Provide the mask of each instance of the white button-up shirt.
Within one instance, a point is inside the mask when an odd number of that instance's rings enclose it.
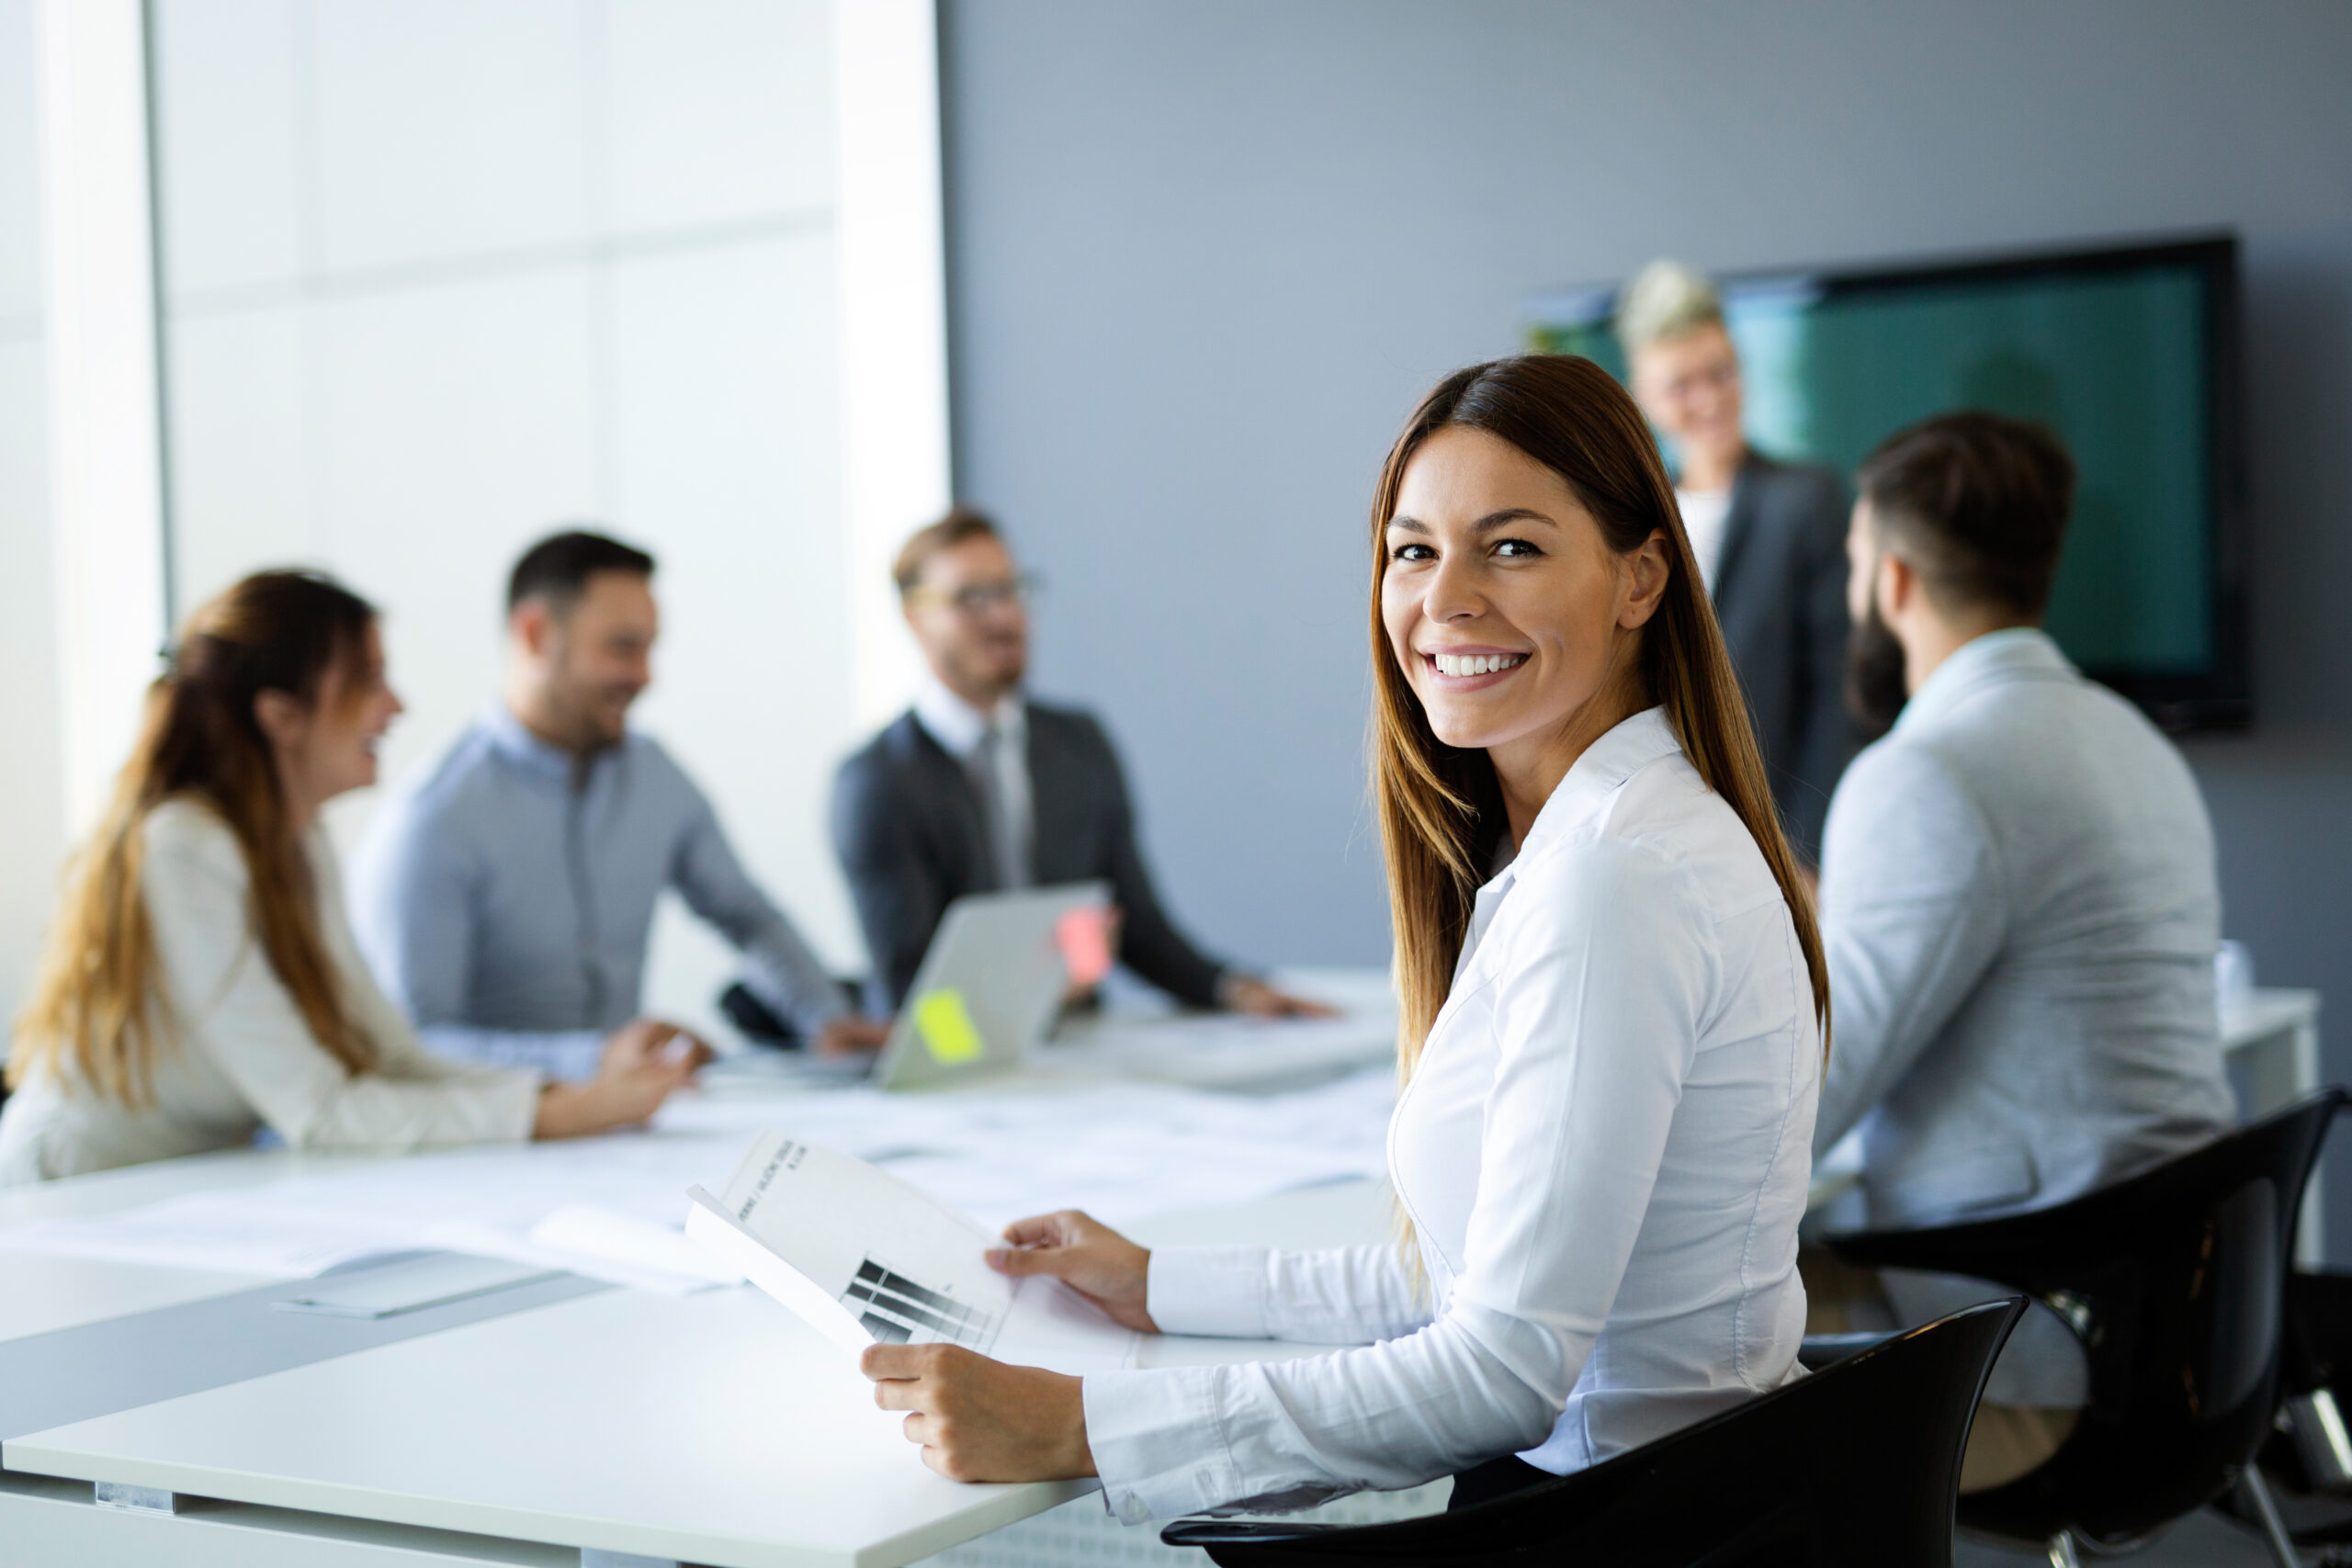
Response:
[[[1236,1247],[1156,1249],[1149,1264],[1148,1308],[1164,1331],[1364,1345],[1296,1361],[1090,1374],[1083,1382],[1088,1437],[1111,1509],[1123,1520],[1165,1517],[1255,1500],[1293,1506],[1350,1489],[1406,1487],[1512,1452],[1561,1474],[1676,1430],[1793,1379],[1805,1305],[1795,1261],[1822,1050],[1806,969],[1788,908],[1753,837],[1684,758],[1661,709],[1649,709],[1609,731],[1578,760],[1543,809],[1513,862],[1481,890],[1453,983],[1390,1126],[1388,1170],[1415,1232],[1427,1292],[1419,1294],[1393,1247],[1299,1254]]]

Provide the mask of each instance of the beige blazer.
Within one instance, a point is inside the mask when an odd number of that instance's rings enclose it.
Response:
[[[248,869],[232,832],[208,806],[183,798],[158,807],[146,819],[142,882],[173,1028],[155,1062],[153,1102],[133,1110],[71,1077],[43,1071],[28,1081],[0,1111],[0,1186],[246,1145],[265,1124],[298,1149],[406,1150],[424,1145],[526,1140],[531,1134],[541,1083],[537,1073],[458,1066],[429,1055],[360,960],[346,924],[335,856],[322,830],[307,841],[323,938],[350,1007],[380,1052],[378,1070],[354,1076],[316,1041],[259,946],[251,915]]]

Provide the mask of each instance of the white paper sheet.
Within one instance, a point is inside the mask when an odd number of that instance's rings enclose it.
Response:
[[[431,1247],[564,1270],[618,1285],[669,1294],[683,1294],[742,1282],[742,1274],[726,1269],[674,1225],[666,1226],[594,1205],[574,1204],[558,1208],[524,1233],[479,1220],[447,1220],[426,1226],[422,1239]]]
[[[675,1096],[652,1131],[555,1143],[434,1151],[239,1189],[189,1195],[121,1212],[0,1227],[0,1248],[294,1278],[379,1253],[440,1246],[576,1270],[648,1289],[688,1290],[699,1282],[641,1249],[537,1232],[559,1211],[587,1209],[677,1239],[680,1192],[693,1183],[721,1190],[748,1137],[766,1128],[867,1160],[995,1230],[1022,1216],[1079,1207],[1116,1226],[1171,1210],[1249,1201],[1304,1186],[1380,1174],[1394,1081],[1383,1067],[1292,1094],[1246,1096],[1140,1083],[969,1089],[932,1095],[885,1095],[862,1087],[751,1100]]]
[[[991,1230],[875,1166],[771,1131],[756,1138],[720,1196],[692,1188],[685,1233],[843,1348],[856,1352],[871,1343],[955,1343],[1003,1360],[1072,1373],[1132,1366],[1139,1338],[1056,1280],[1035,1277],[1011,1280],[988,1268],[981,1254],[999,1241]]]

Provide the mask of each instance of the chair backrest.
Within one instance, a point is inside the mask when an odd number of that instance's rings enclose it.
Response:
[[[2074,1325],[2089,1359],[2090,1399],[2071,1438],[2050,1461],[2016,1483],[1964,1500],[1961,1518],[1972,1528],[2037,1541],[2068,1529],[2092,1541],[2130,1540],[2199,1506],[2222,1492],[2270,1432],[2280,1361],[2283,1301],[2303,1190],[2345,1090],[2328,1089],[2125,1181],[2052,1208],[1934,1231],[1840,1238],[1838,1249],[1852,1261],[1964,1273],[2032,1293]]]
[[[1459,1565],[1549,1561],[1608,1563],[1613,1568],[1949,1567],[1958,1475],[1970,1420],[1994,1359],[2026,1305],[2021,1298],[1973,1307],[1890,1340],[1725,1413],[1589,1469],[1460,1511],[1414,1520],[1269,1540],[1238,1540],[1234,1527],[1178,1527],[1166,1534],[1170,1542],[1205,1545],[1217,1563],[1329,1567],[1407,1562]]]

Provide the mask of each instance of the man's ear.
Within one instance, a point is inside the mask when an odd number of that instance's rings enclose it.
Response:
[[[1918,574],[1904,558],[1891,552],[1881,552],[1876,592],[1880,618],[1891,626],[1914,607],[1922,588]]]
[[[510,612],[510,634],[525,652],[535,659],[546,657],[552,621],[547,605],[539,600],[526,600]]]

